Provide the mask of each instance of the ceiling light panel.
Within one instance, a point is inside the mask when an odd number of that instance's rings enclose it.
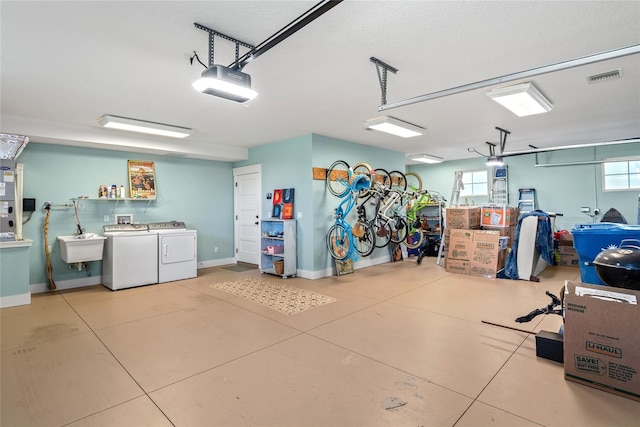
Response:
[[[493,100],[511,111],[515,114],[520,117],[548,112],[552,110],[553,106],[537,89],[532,83],[523,83],[516,85],[492,90],[486,93]]]
[[[444,159],[440,157],[427,154],[418,154],[420,155],[415,155],[410,157],[411,160],[429,164],[435,164],[443,162]]]
[[[422,135],[426,129],[390,116],[383,116],[368,120],[363,123],[364,128],[370,130],[375,130],[406,138],[418,136]]]
[[[160,123],[141,120],[117,116],[111,115],[103,115],[98,118],[98,123],[102,126],[108,128],[128,131],[163,136],[177,138],[184,138],[190,135],[193,129]]]

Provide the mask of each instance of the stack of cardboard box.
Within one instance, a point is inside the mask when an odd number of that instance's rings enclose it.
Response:
[[[444,241],[443,252],[445,259],[445,265],[448,252],[450,237],[450,230],[455,229],[468,229],[466,230],[480,229],[481,215],[481,208],[478,206],[462,206],[460,207],[445,208],[444,216],[445,220],[445,227],[443,237]]]
[[[574,247],[573,242],[573,238],[572,234],[559,234],[558,239],[559,265],[579,267],[579,257]]]

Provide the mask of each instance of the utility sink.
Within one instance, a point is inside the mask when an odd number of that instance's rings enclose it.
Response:
[[[57,236],[60,243],[62,261],[68,263],[79,263],[98,260],[102,260],[104,244],[106,237],[94,234],[85,234],[81,235]]]

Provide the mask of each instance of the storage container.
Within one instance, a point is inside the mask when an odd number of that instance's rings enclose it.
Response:
[[[277,260],[273,262],[275,272],[277,275],[281,275],[284,274],[284,261],[282,260]]]
[[[266,248],[267,253],[270,254],[280,254],[284,252],[284,246],[282,245],[268,245]]]
[[[574,242],[574,246],[578,254],[580,266],[581,282],[586,283],[604,285],[597,273],[595,266],[593,262],[598,254],[604,250],[615,247],[619,247],[623,239],[640,239],[640,225],[632,225],[613,223],[588,223],[586,224],[577,224],[572,227],[572,233]]]

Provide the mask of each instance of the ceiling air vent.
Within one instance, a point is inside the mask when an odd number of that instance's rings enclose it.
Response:
[[[617,69],[593,75],[587,77],[588,84],[593,84],[602,82],[608,80],[619,78],[623,76],[623,71],[621,67]]]

